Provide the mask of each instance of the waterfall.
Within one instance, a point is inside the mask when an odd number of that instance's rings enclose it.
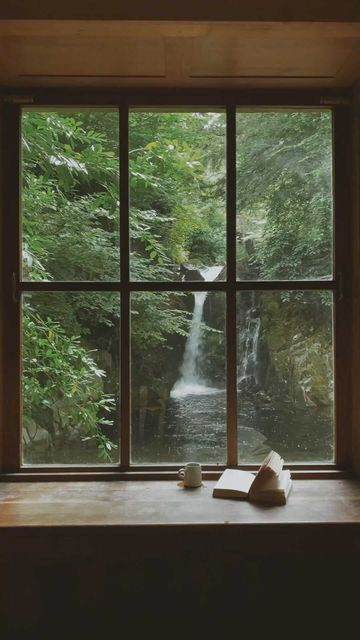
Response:
[[[247,311],[245,317],[245,327],[241,334],[241,339],[240,343],[241,347],[241,355],[238,370],[238,382],[252,378],[255,383],[258,383],[258,344],[260,331],[261,321],[258,315],[258,311],[254,305],[254,300],[251,307]]]
[[[212,388],[207,387],[204,381],[199,375],[197,366],[200,353],[201,341],[201,326],[205,301],[208,293],[207,291],[193,292],[194,298],[194,306],[192,319],[188,338],[186,342],[183,360],[180,370],[180,375],[169,395],[174,398],[182,397],[191,394],[208,394],[217,391]],[[223,267],[216,266],[200,269],[200,272],[205,281],[213,281],[219,274]]]

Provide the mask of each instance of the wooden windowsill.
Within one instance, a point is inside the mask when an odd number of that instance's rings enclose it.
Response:
[[[37,528],[49,527],[74,528],[109,527],[118,529],[130,527],[155,527],[216,528],[224,526],[234,529],[249,527],[263,528],[269,525],[287,528],[306,525],[314,527],[330,526],[355,527],[360,534],[360,480],[350,479],[330,480],[293,480],[293,488],[286,506],[262,505],[246,501],[215,499],[211,496],[215,481],[205,481],[200,489],[183,489],[177,482],[167,481],[110,482],[106,481],[82,482],[16,482],[3,482],[0,486],[0,529]]]

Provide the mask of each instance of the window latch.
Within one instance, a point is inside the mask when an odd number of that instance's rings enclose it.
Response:
[[[19,302],[18,288],[16,275],[14,271],[12,274],[12,299],[14,303],[14,304],[18,304]]]

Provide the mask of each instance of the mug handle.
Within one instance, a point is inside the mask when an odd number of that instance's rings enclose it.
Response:
[[[181,468],[178,472],[178,478],[181,478],[179,479],[184,480],[185,474],[185,468]]]

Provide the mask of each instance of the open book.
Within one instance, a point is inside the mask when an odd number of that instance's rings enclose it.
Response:
[[[271,451],[261,465],[256,475],[250,472],[233,469],[226,469],[221,476],[213,490],[213,497],[241,499],[249,498],[250,500],[278,504],[285,504],[292,486],[291,476],[289,470],[283,470],[283,460],[278,453]]]

